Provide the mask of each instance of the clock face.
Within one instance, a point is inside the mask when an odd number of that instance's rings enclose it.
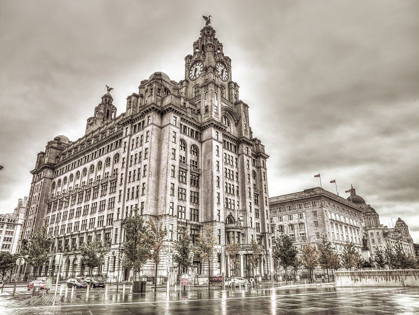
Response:
[[[198,78],[201,74],[204,66],[202,61],[197,61],[190,67],[189,74],[189,78],[192,80],[194,80]]]
[[[227,81],[229,77],[228,71],[227,70],[224,64],[220,62],[217,62],[216,67],[216,72],[217,76],[221,78],[223,81]]]

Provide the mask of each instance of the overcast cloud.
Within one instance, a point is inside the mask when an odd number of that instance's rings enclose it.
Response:
[[[224,46],[224,52],[233,60],[233,78],[240,86],[241,99],[250,106],[250,119],[254,135],[262,140],[270,157],[268,167],[270,196],[294,192],[319,185],[313,174],[322,173],[323,188],[336,192],[331,180],[336,178],[341,196],[353,184],[359,194],[379,212],[382,224],[389,225],[400,217],[405,220],[415,241],[419,243],[419,36],[419,2],[414,0],[324,1],[95,1],[0,0],[0,63],[1,147],[0,164],[5,167],[0,173],[0,213],[12,212],[18,199],[29,194],[31,174],[38,152],[44,150],[46,142],[63,133],[73,141],[83,136],[86,119],[91,116],[105,90],[105,84],[114,87],[114,100],[119,114],[124,111],[126,97],[137,90],[139,83],[155,71],[164,71],[176,82],[184,78],[184,56],[192,53],[192,46],[204,24],[203,15],[213,15],[212,24]]]

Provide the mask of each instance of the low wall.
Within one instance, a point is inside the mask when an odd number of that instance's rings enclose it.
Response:
[[[339,271],[335,272],[335,281],[337,287],[367,287],[371,286],[376,287],[419,287],[419,269],[405,269],[403,270],[379,270],[357,271]]]

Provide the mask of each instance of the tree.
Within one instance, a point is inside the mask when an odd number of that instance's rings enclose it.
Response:
[[[47,231],[48,225],[44,225],[36,231],[29,239],[27,242],[22,242],[21,254],[24,256],[28,256],[27,259],[28,263],[34,267],[34,277],[35,275],[35,269],[40,270],[39,268],[42,268],[43,264],[49,261],[51,247],[53,243],[53,239],[47,235]]]
[[[89,243],[86,243],[80,246],[80,253],[82,258],[82,262],[83,262],[85,266],[89,267],[89,275],[92,276],[92,272],[95,267],[101,266],[104,262],[104,258],[106,254],[110,249],[104,246],[103,246],[101,241],[96,240]]]
[[[255,240],[252,240],[251,244],[252,248],[252,253],[249,257],[248,255],[248,263],[253,273],[253,276],[255,273],[255,269],[260,261],[261,260],[262,248],[257,244]]]
[[[182,272],[193,266],[193,252],[192,241],[190,236],[185,229],[178,235],[178,239],[174,243],[174,250],[173,259],[176,264],[180,267]]]
[[[315,246],[310,244],[306,244],[303,248],[301,257],[302,263],[308,271],[310,280],[310,283],[312,283],[313,277],[313,272],[314,268],[318,265],[319,261],[319,254]]]
[[[322,238],[322,243],[319,247],[319,263],[324,270],[325,268],[327,275],[328,281],[329,283],[329,269],[331,269],[331,261],[334,250],[330,241],[328,241],[326,236],[324,235]]]
[[[295,263],[296,258],[298,253],[297,249],[294,247],[292,239],[286,234],[282,234],[282,235],[274,240],[273,249],[273,257],[274,261],[277,266],[282,266],[285,271],[286,284],[288,280],[287,272],[287,268]]]
[[[290,265],[293,267],[294,275],[294,284],[296,281],[296,277],[298,269],[302,264],[302,260],[297,256],[296,255],[294,262]]]
[[[2,279],[4,278],[7,271],[13,269],[14,266],[17,258],[14,254],[13,256],[10,252],[0,252],[0,270],[2,275]]]
[[[126,258],[124,262],[125,267],[133,269],[134,275],[134,282],[137,278],[138,273],[150,257],[151,255],[151,235],[150,227],[144,220],[141,216],[136,213],[134,215],[126,218],[123,223],[125,231],[124,254]]]
[[[208,262],[208,288],[210,291],[210,283],[211,265],[211,261],[213,257],[214,249],[217,242],[216,238],[214,234],[213,227],[209,225],[205,225],[201,231],[195,247],[195,252],[201,259],[202,263]]]
[[[229,258],[230,263],[229,266],[230,270],[230,274],[236,274],[236,270],[238,269],[239,260],[237,256],[241,248],[240,249],[240,244],[232,243],[226,245],[225,248],[227,255]],[[233,273],[231,273],[231,270],[233,270]]]
[[[335,251],[333,251],[331,256],[330,259],[330,267],[333,271],[337,271],[341,266],[340,258],[338,253]],[[334,273],[333,276],[334,278]]]
[[[157,280],[158,266],[160,262],[160,253],[163,249],[164,245],[164,240],[167,234],[167,230],[163,225],[163,223],[160,223],[158,227],[151,218],[149,221],[149,225],[151,229],[151,246],[152,250],[151,257],[155,264],[155,282],[154,280],[155,287],[155,291],[156,293],[157,284]]]
[[[379,267],[382,268],[387,264],[387,263],[384,250],[380,247],[377,247],[375,252],[374,259],[374,260]]]
[[[348,242],[343,245],[343,251],[341,255],[341,263],[343,267],[347,269],[351,269],[357,267],[361,259],[361,257],[357,250],[353,242]]]
[[[393,262],[392,264],[394,269],[407,269],[416,268],[416,260],[413,256],[409,255],[406,254],[401,243],[397,242],[394,247]]]

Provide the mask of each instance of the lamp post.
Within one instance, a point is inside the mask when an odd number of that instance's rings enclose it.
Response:
[[[118,251],[118,259],[119,257],[118,261],[119,259],[118,268],[118,273],[117,284],[116,293],[118,293],[119,289],[120,274],[121,268],[121,251],[122,253],[123,249],[121,249],[121,241],[119,244]]]

